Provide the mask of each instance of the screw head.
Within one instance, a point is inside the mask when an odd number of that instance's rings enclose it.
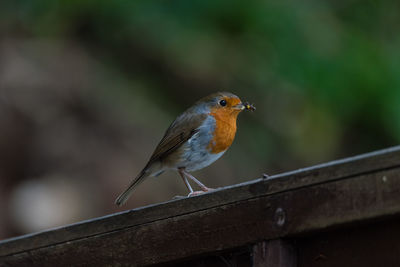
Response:
[[[275,224],[276,222],[277,226],[281,227],[285,224],[286,220],[286,216],[285,211],[281,208],[280,207],[276,209],[274,218],[275,220]]]

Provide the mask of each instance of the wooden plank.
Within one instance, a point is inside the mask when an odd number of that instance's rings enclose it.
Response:
[[[274,240],[264,241],[258,243],[253,246],[253,267],[297,267],[297,259],[296,250],[294,246],[289,241],[281,239]]]
[[[153,265],[159,267],[188,267],[186,266],[195,267],[227,267],[231,266],[240,267],[253,267],[252,252],[250,246],[246,246],[248,247],[244,247],[219,253],[214,253],[210,255],[206,255],[197,257],[193,257],[189,259],[169,262],[161,264]]]
[[[393,168],[336,180],[287,190],[218,206],[130,227],[102,234],[20,252],[1,257],[0,261],[11,266],[85,266],[90,265],[101,266],[118,263],[124,265],[145,265],[166,262],[239,247],[265,240],[295,236],[313,231],[318,231],[340,225],[353,223],[362,220],[379,219],[400,214],[400,168]]]
[[[392,220],[381,221],[369,224],[363,224],[345,229],[336,229],[332,231],[323,232],[304,237],[299,238],[296,243],[298,248],[298,267],[336,267],[345,266],[358,267],[373,266],[396,267],[400,266],[400,247],[399,243],[400,237],[400,218],[395,218]]]
[[[268,179],[259,179],[245,183],[223,188],[214,192],[190,198],[162,203],[106,216],[92,220],[85,221],[51,230],[6,240],[0,242],[0,256],[5,256],[20,253],[34,249],[43,248],[68,242],[97,236],[139,226],[188,214],[225,206],[236,202],[245,201],[260,197],[272,195],[283,192],[326,182],[338,180],[371,172],[398,167],[400,155],[400,146],[332,162],[273,176]]]

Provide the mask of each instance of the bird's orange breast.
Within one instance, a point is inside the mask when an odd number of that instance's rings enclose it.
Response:
[[[216,108],[209,113],[214,117],[216,122],[215,129],[213,135],[213,137],[208,146],[212,153],[219,153],[224,151],[229,148],[233,141],[236,133],[236,122],[239,111],[231,109]]]

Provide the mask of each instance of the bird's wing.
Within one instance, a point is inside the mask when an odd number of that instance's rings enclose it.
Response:
[[[207,114],[200,114],[186,113],[180,116],[170,125],[159,144],[158,144],[149,161],[148,165],[155,161],[163,158],[167,156],[181,146],[185,142],[191,138],[194,134],[198,132],[198,129],[207,117]]]
[[[130,184],[126,190],[116,199],[115,203],[119,206],[123,205],[127,200],[133,191],[135,187],[141,183],[149,174],[148,170],[151,168],[152,163],[165,157],[174,151],[182,145],[186,141],[196,133],[198,132],[198,129],[206,118],[207,118],[207,114],[196,114],[186,113],[178,117],[170,126],[167,130],[164,136],[156,148],[149,161],[142,171],[139,174]]]

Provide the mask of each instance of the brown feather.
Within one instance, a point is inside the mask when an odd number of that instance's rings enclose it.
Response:
[[[198,129],[206,118],[208,114],[197,114],[188,112],[183,115],[179,117],[170,125],[161,141],[157,146],[150,159],[148,165],[155,161],[163,159],[170,154],[180,147],[183,143],[190,139],[194,134],[198,132]]]

